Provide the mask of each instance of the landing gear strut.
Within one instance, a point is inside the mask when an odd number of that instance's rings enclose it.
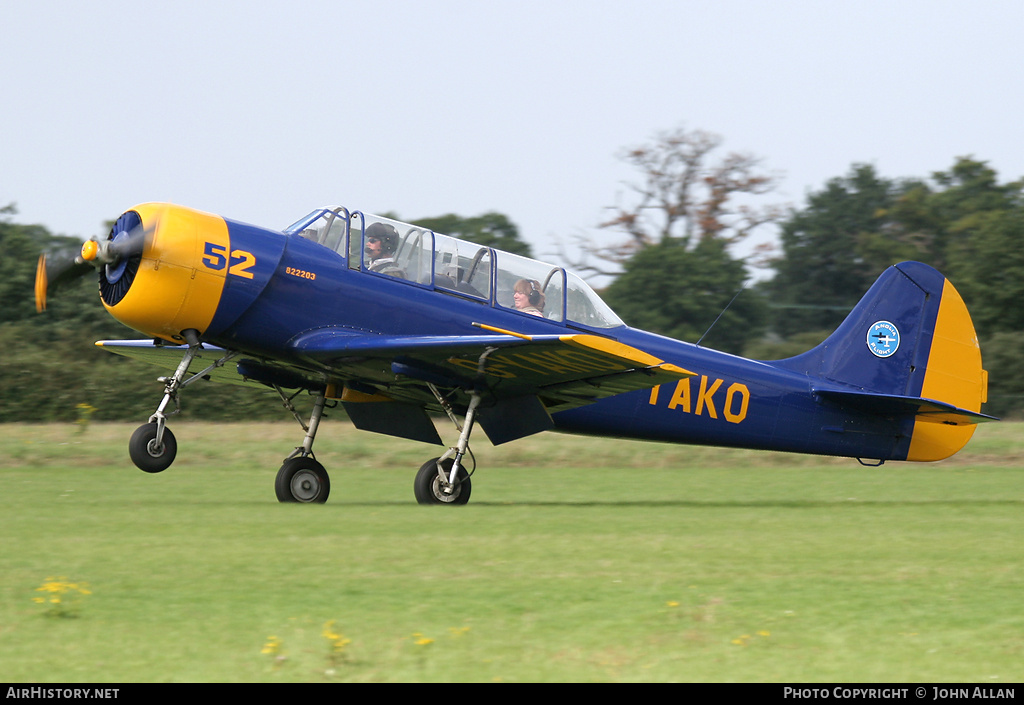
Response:
[[[188,348],[172,377],[158,378],[165,383],[164,395],[156,411],[149,419],[148,423],[136,429],[129,442],[129,454],[134,464],[140,469],[149,473],[158,473],[168,468],[175,459],[177,447],[175,437],[166,426],[167,416],[177,413],[180,409],[178,394],[180,390],[197,380],[203,378],[212,370],[221,366],[236,354],[228,353],[192,377],[185,379],[189,367],[202,349],[197,330],[189,329],[182,332],[188,344]],[[165,411],[172,400],[175,407],[168,415]]]
[[[473,391],[471,397],[457,443],[439,458],[432,459],[423,465],[417,473],[414,483],[414,493],[418,503],[426,505],[439,504],[462,505],[468,502],[471,491],[470,474],[462,464],[469,449],[469,439],[474,425],[476,412],[481,400],[479,393]],[[458,424],[446,401],[441,398],[437,391],[433,390],[442,406],[458,428]]]
[[[330,481],[327,471],[313,456],[312,447],[319,424],[322,418],[326,402],[326,390],[320,390],[316,396],[312,413],[308,424],[303,423],[306,434],[302,445],[296,448],[288,457],[278,472],[275,483],[275,491],[279,502],[325,503],[330,493]],[[294,409],[279,388],[279,392],[288,407]]]

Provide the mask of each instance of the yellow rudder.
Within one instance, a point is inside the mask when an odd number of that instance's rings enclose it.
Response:
[[[920,397],[945,402],[977,413],[987,398],[987,373],[982,367],[981,351],[974,326],[964,301],[953,285],[946,279],[944,284]],[[976,423],[950,424],[919,417],[915,422],[907,460],[920,461],[932,461],[947,458],[959,451],[971,438],[976,427]]]

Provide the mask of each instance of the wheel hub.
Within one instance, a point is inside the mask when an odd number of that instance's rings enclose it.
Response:
[[[462,492],[459,484],[452,486],[447,483],[442,481],[438,476],[433,480],[433,491],[435,496],[439,501],[447,503],[454,502]]]
[[[311,502],[319,495],[320,489],[320,484],[316,475],[310,471],[300,471],[295,474],[291,481],[291,488],[293,496],[300,502]]]

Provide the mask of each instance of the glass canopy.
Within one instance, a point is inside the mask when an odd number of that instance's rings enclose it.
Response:
[[[302,236],[340,254],[351,268],[408,281],[420,286],[458,294],[498,307],[559,322],[571,322],[594,328],[611,328],[625,325],[583,279],[561,267],[442,234],[412,224],[337,207],[328,207],[314,211],[284,230],[285,234]]]

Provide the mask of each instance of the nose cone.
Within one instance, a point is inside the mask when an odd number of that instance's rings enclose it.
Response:
[[[133,208],[118,219],[110,235],[111,244],[127,254],[101,270],[101,297],[109,313],[124,324],[149,336],[179,342],[183,339],[181,331],[192,328],[202,333],[209,325],[216,311],[224,285],[224,273],[202,266],[204,248],[230,251],[227,223],[220,217],[169,204],[145,204]]]

